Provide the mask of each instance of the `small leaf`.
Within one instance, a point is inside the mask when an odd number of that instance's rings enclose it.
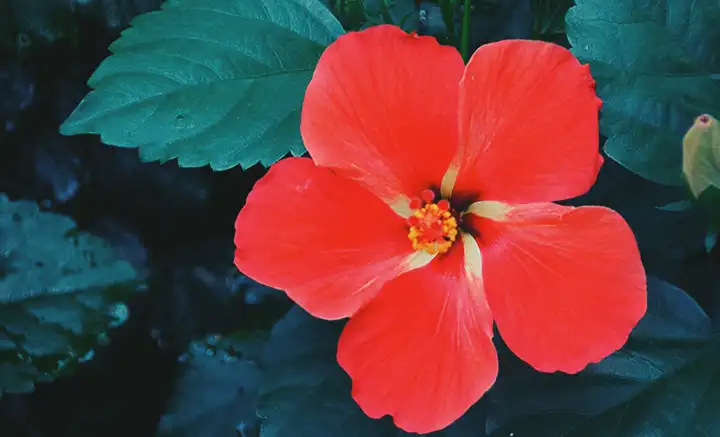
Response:
[[[683,200],[672,202],[661,206],[655,207],[661,211],[672,212],[679,212],[686,211],[692,209],[694,205],[693,202],[688,199],[683,199]]]
[[[60,375],[70,372],[77,364],[92,358],[96,346],[103,341],[109,328],[121,325],[127,318],[129,309],[120,301],[139,288],[136,272],[127,262],[116,259],[114,252],[102,240],[76,230],[74,222],[67,217],[39,211],[36,204],[24,201],[10,202],[4,195],[0,195],[0,394],[32,391],[36,382],[49,381]]]
[[[162,417],[158,427],[158,437],[235,437],[247,435],[245,432],[256,427],[257,418],[255,412],[260,369],[255,360],[256,350],[261,346],[255,339],[229,336],[217,340],[191,343],[187,353],[182,356],[183,365],[182,374],[177,384],[175,394],[169,403],[168,412]]]
[[[180,167],[197,167],[209,164],[214,170],[226,170],[239,164],[244,168],[260,163],[270,165],[289,152],[297,156],[305,152],[299,133],[299,117],[305,91],[320,55],[329,44],[343,32],[342,27],[325,6],[317,0],[167,0],[162,10],[138,16],[109,49],[113,54],[102,63],[89,80],[90,92],[61,126],[61,134],[68,135],[88,133],[100,134],[103,143],[121,147],[139,147],[141,158],[146,161],[166,161],[177,158]]]
[[[683,139],[683,172],[692,193],[697,199],[710,185],[720,189],[720,125],[717,120],[707,114],[698,117]]]
[[[710,318],[684,291],[651,276],[648,280],[648,312],[633,332],[624,348],[597,364],[592,364],[585,370],[576,375],[554,374],[539,374],[520,364],[516,364],[518,369],[511,369],[512,362],[500,367],[512,377],[501,377],[492,392],[493,407],[490,412],[488,422],[492,437],[542,437],[573,436],[632,437],[646,434],[616,433],[603,426],[603,433],[586,424],[598,417],[609,417],[637,402],[645,402],[645,393],[651,390],[658,402],[672,402],[673,393],[663,394],[661,387],[665,387],[665,381],[684,374],[700,360],[706,360],[720,345],[712,336]],[[694,433],[689,430],[675,433],[666,428],[664,433],[651,434],[658,437],[708,435]],[[655,412],[657,418],[673,414],[675,409]],[[690,410],[678,407],[677,412],[683,414]],[[641,417],[636,417],[637,424],[642,423]]]
[[[705,241],[705,247],[706,253],[710,253],[717,243],[718,237],[718,233],[716,232],[708,231]]]
[[[717,54],[717,42],[720,38],[720,4],[715,0],[659,0],[650,2],[633,0],[577,0],[566,16],[566,30],[574,54],[583,62],[589,62],[597,85],[597,93],[604,101],[600,122],[601,133],[608,137],[604,149],[611,158],[644,178],[666,185],[682,185],[681,142],[687,128],[699,113],[720,113],[720,81],[716,78],[720,67],[720,58]]]

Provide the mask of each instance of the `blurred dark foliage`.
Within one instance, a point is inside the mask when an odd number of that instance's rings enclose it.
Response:
[[[101,2],[105,9],[92,4],[73,16],[74,38],[62,38],[18,49],[10,44],[3,45],[0,54],[0,190],[12,199],[36,200],[43,208],[71,216],[82,229],[102,237],[115,246],[136,268],[148,275],[149,292],[130,301],[131,319],[114,333],[111,344],[71,377],[40,386],[33,395],[7,395],[0,400],[0,434],[4,437],[74,436],[111,436],[134,437],[152,436],[175,385],[179,357],[190,341],[210,333],[271,326],[290,306],[286,300],[237,273],[233,265],[233,222],[253,184],[265,171],[260,167],[216,173],[206,169],[179,169],[173,161],[162,165],[141,163],[136,151],[103,146],[97,136],[63,137],[56,130],[88,90],[84,84],[98,64],[108,55],[107,47],[135,14],[158,8],[158,0]]]

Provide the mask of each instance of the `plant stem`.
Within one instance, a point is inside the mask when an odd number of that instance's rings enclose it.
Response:
[[[463,5],[463,13],[462,22],[461,39],[460,52],[463,58],[466,63],[468,62],[470,56],[469,52],[470,22],[470,12],[472,0],[464,0]]]
[[[389,6],[386,0],[380,0],[380,8],[382,17],[385,24],[395,24],[391,14],[390,15]]]
[[[456,32],[455,25],[455,13],[457,10],[457,6],[458,0],[438,0],[443,18],[446,28],[447,32],[447,36],[450,44],[457,47],[458,45],[458,36]]]

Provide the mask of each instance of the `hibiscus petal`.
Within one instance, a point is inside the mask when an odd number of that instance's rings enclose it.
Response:
[[[594,83],[587,65],[581,65],[570,51],[560,46],[540,41],[508,40],[485,45],[477,50],[469,62],[460,86],[460,148],[443,183],[444,195],[454,188],[456,195],[479,195],[482,200],[500,200],[513,203],[525,203],[560,200],[577,196],[586,192],[594,182],[602,162],[598,147],[598,110],[600,102],[594,91]]]
[[[470,207],[471,214],[464,216],[465,222],[479,233],[477,239],[482,255],[482,276],[489,304],[499,332],[510,349],[519,357],[538,370],[548,372],[559,370],[569,373],[579,372],[589,363],[598,362],[624,345],[630,332],[645,313],[647,302],[645,273],[633,233],[622,217],[612,210],[601,207],[567,207],[549,203],[510,206],[495,202],[479,202]]]
[[[439,45],[434,38],[409,35],[396,26],[381,25],[342,36],[323,53],[307,90],[302,112],[301,131],[304,142],[314,161],[319,165],[334,168],[340,175],[357,180],[392,206],[401,204],[407,208],[408,200],[433,184],[438,184],[447,168],[457,147],[457,114],[458,86],[464,67],[461,57],[454,48]]]
[[[497,357],[492,341],[492,320],[478,279],[468,276],[464,268],[462,246],[456,245],[447,255],[437,258],[426,267],[409,272],[387,283],[379,295],[349,320],[339,341],[338,361],[353,380],[353,397],[368,416],[378,418],[388,414],[393,416],[396,426],[408,432],[427,433],[444,428],[460,417],[490,388],[495,381],[498,369]]]
[[[235,223],[235,265],[246,275],[259,282],[286,292],[289,297],[314,316],[325,319],[336,319],[350,316],[361,306],[375,295],[385,283],[405,271],[422,266],[431,260],[432,256],[423,252],[414,252],[408,239],[404,221],[383,202],[354,182],[334,175],[330,170],[316,166],[308,158],[290,158],[273,165],[265,176],[255,185]]]

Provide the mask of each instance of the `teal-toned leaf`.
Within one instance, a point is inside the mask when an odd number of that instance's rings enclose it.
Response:
[[[717,243],[718,237],[718,233],[716,232],[708,231],[705,241],[705,249],[707,253],[710,253]]]
[[[636,397],[602,414],[587,421],[566,436],[569,437],[633,437],[637,436],[672,437],[688,436],[699,437],[714,437],[720,435],[720,417],[717,413],[720,402],[720,339],[715,339],[713,347],[701,358],[691,362],[675,373],[660,380]]]
[[[350,394],[350,382],[335,360],[337,342],[342,324],[323,321],[313,318],[298,307],[293,307],[287,315],[276,324],[262,354],[264,370],[260,387],[260,403],[258,414],[262,419],[261,437],[315,437],[319,435],[351,437],[392,436],[398,431],[385,421],[376,421],[367,417],[354,402]]]
[[[61,126],[61,134],[68,135],[88,133],[100,134],[103,143],[121,147],[138,147],[144,161],[166,161],[176,158],[181,167],[197,167],[209,164],[214,170],[226,170],[239,164],[245,168],[257,163],[270,165],[289,152],[297,156],[304,152],[299,132],[299,119],[304,93],[320,55],[329,44],[343,32],[341,25],[320,0],[168,0],[161,10],[138,16],[109,49],[113,54],[102,63],[89,80],[90,92]]]
[[[708,223],[708,230],[714,232],[720,231],[720,188],[713,185],[711,185],[704,190],[697,199],[697,204],[702,214]]]
[[[514,377],[499,379],[491,394],[493,402],[488,421],[491,437],[555,437],[559,436],[596,437],[633,437],[641,435],[657,437],[708,436],[717,434],[697,434],[687,427],[673,428],[672,416],[691,414],[694,402],[706,402],[698,398],[693,399],[698,384],[709,384],[708,373],[696,374],[697,380],[688,380],[686,375],[693,374],[695,366],[713,358],[719,350],[720,343],[712,336],[710,319],[691,297],[682,290],[651,276],[648,280],[648,312],[633,332],[626,346],[600,363],[591,365],[577,375],[543,374],[527,369],[518,361],[514,365],[520,369],[511,369],[512,363],[503,363],[502,369]],[[635,423],[634,434],[626,431],[616,433],[610,425],[622,419],[616,415],[624,410],[629,416],[623,419]],[[665,393],[666,388],[675,385],[682,380],[688,386],[685,393],[672,389]],[[642,428],[645,419],[659,423],[660,428]],[[708,406],[717,404],[717,400],[708,399]],[[720,361],[715,361],[715,369],[720,371]],[[686,399],[689,405],[681,406],[681,399]],[[640,415],[638,408],[648,410]],[[663,417],[670,420],[662,426]]]
[[[234,437],[250,435],[249,432],[257,427],[256,407],[257,397],[257,388],[261,370],[256,362],[263,337],[247,337],[239,333],[225,337],[210,336],[207,340],[192,343],[187,352],[180,358],[183,363],[181,376],[176,385],[175,393],[168,406],[168,410],[159,423],[158,430],[158,437]]]
[[[661,206],[655,207],[658,209],[663,211],[672,212],[679,212],[686,211],[694,207],[694,203],[689,199],[683,199],[683,200],[672,202]]]
[[[703,113],[720,114],[720,81],[717,74],[720,69],[720,58],[717,54],[717,43],[720,39],[720,4],[715,0],[577,0],[566,16],[566,31],[574,53],[581,61],[590,63],[593,76],[597,82],[597,92],[604,102],[601,115],[601,132],[608,137],[605,150],[610,157],[640,176],[662,184],[682,185],[682,139],[694,118]]]
[[[78,231],[72,219],[52,213],[40,212],[36,204],[24,201],[10,202],[4,195],[0,195],[0,394],[32,391],[36,382],[49,381],[62,374],[68,373],[79,363],[92,358],[95,346],[106,341],[108,329],[124,323],[128,316],[128,309],[121,300],[140,288],[136,273],[127,262],[117,259],[113,250],[100,239]]]
[[[329,436],[356,437],[406,437],[411,435],[396,428],[388,417],[378,420],[368,418],[351,397],[351,382],[336,362],[337,342],[344,323],[323,321],[312,317],[298,307],[294,307],[275,326],[261,356],[264,369],[259,389],[260,396],[258,414],[262,420],[260,437],[306,437]],[[459,420],[446,429],[429,435],[435,437],[484,437],[484,416],[480,408],[475,407]]]

